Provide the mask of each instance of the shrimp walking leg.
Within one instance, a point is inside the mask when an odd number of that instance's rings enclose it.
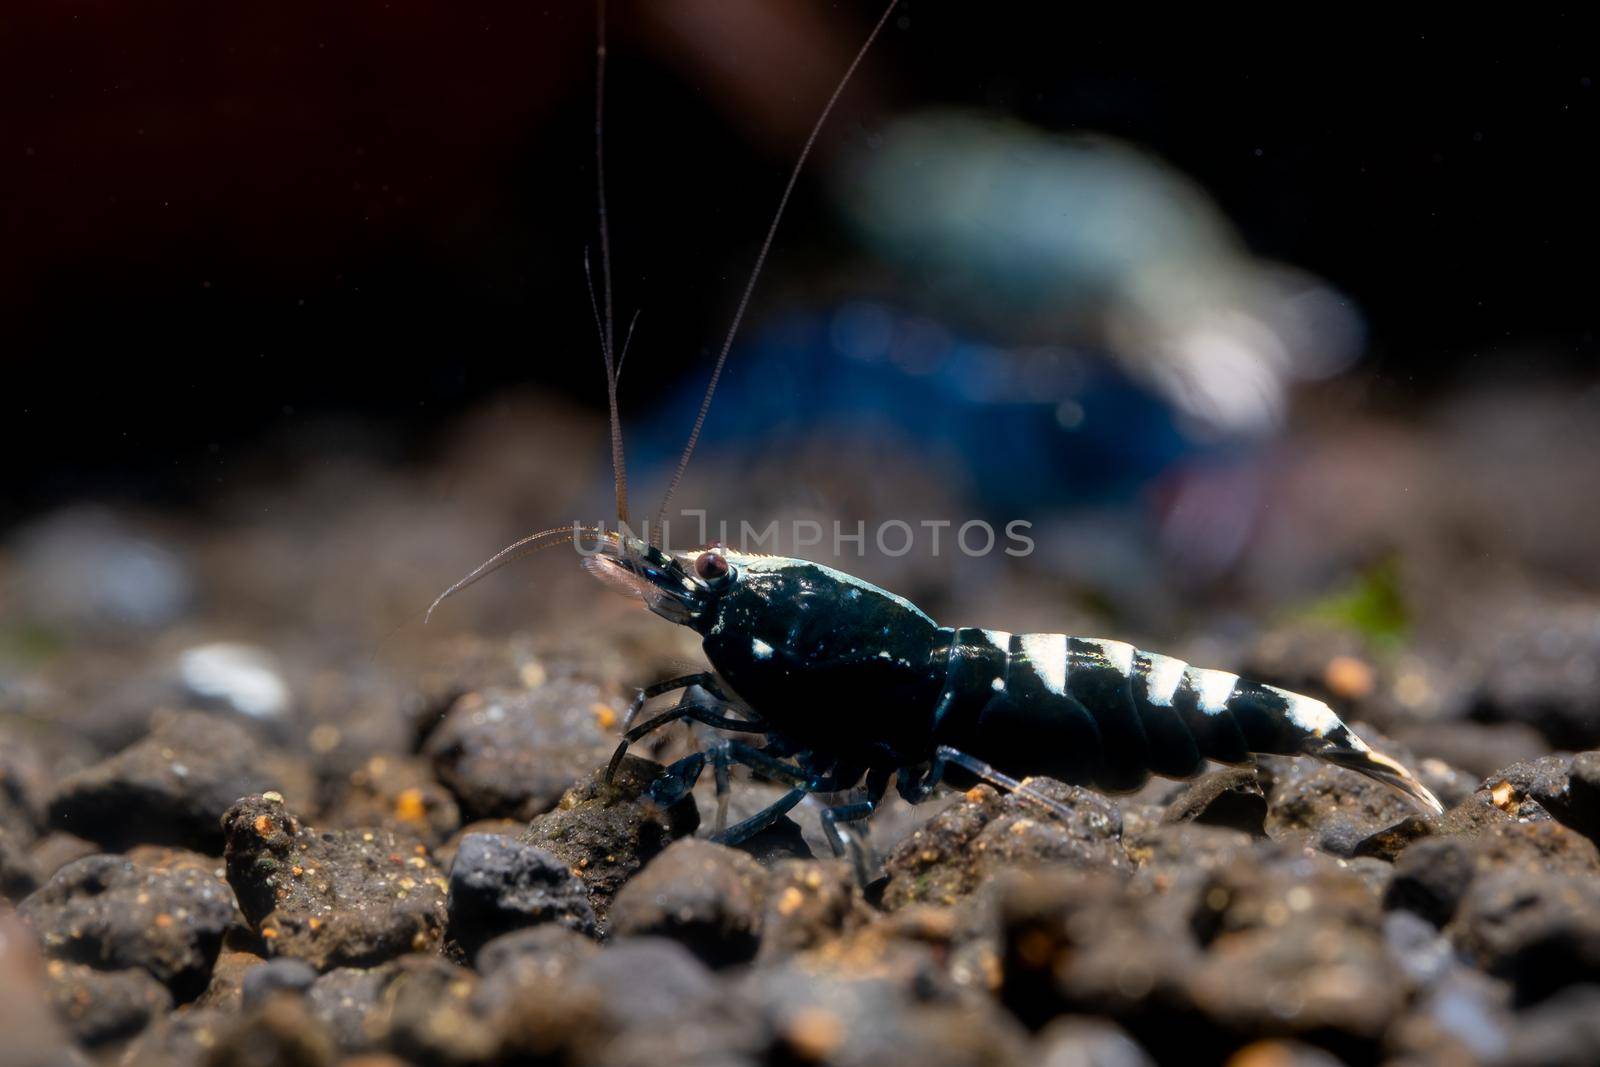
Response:
[[[725,703],[731,702],[712,672],[699,672],[655,683],[637,691],[624,717],[623,728],[625,732],[631,729],[634,720],[648,701],[656,697],[672,691],[698,686]]]
[[[798,804],[808,794],[804,787],[795,787],[774,803],[756,814],[713,836],[711,840],[724,845],[733,846],[741,843],[766,829]]]
[[[608,765],[605,778],[607,782],[611,780],[631,744],[654,731],[673,722],[687,719],[720,729],[736,732],[760,733],[766,728],[758,722],[731,718],[718,713],[718,709],[696,704],[680,705],[658,715],[631,729],[624,734]]]

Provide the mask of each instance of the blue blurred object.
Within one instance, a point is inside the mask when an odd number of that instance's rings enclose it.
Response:
[[[732,355],[701,439],[701,455],[730,452],[748,460],[793,449],[808,441],[869,435],[924,456],[989,515],[1017,516],[1126,498],[1181,458],[1199,448],[1182,433],[1169,403],[1102,357],[1065,347],[1005,349],[956,335],[937,322],[877,302],[856,302],[822,310],[793,312],[771,322]],[[635,468],[648,476],[672,465],[682,445],[704,384],[697,379],[666,399],[628,438]]]

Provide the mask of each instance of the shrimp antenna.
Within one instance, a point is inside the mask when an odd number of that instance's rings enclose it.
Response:
[[[721,348],[686,444],[658,512],[656,529],[652,531],[652,543],[658,543],[660,529],[665,520],[668,506],[681,481],[694,451],[727,359],[800,173],[826,121],[845,88],[900,0],[890,1],[834,89],[812,128],[791,170],[776,211],[761,245],[752,270]]]
[[[449,587],[432,602],[424,614],[424,625],[428,622],[433,612],[444,600],[469,587],[500,568],[541,550],[573,542],[584,534],[600,541],[619,542],[618,533],[599,527],[574,523],[533,533],[519,539],[501,550]]]
[[[588,280],[591,303],[594,308],[606,375],[612,458],[618,520],[628,522],[627,481],[618,399],[619,361],[615,359],[613,295],[604,157],[604,135],[605,76],[607,56],[606,33],[606,0],[597,1],[595,115],[595,142],[598,222],[602,284],[602,301],[596,301],[592,276],[589,276],[587,252],[585,258],[585,272]]]

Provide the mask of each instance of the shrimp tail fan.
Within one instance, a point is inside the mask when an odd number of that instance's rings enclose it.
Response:
[[[1306,754],[1332,764],[1352,770],[1401,792],[1433,815],[1443,814],[1444,808],[1440,801],[1410,770],[1394,759],[1371,749],[1352,734],[1344,740],[1338,741],[1320,738],[1307,745]]]

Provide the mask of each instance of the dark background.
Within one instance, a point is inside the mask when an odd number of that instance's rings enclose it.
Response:
[[[230,6],[37,2],[13,5],[0,34],[0,312],[5,324],[3,519],[86,494],[164,503],[198,500],[245,456],[293,447],[335,415],[367,419],[398,454],[421,451],[460,410],[507,386],[542,385],[597,406],[602,383],[580,263],[593,238],[593,10],[582,4],[376,3]],[[1581,26],[1559,17],[1510,24],[1356,19],[1177,21],[1151,11],[1109,20],[1067,4],[902,4],[835,119],[832,138],[870,137],[874,122],[902,107],[952,101],[1005,109],[1050,128],[1103,130],[1144,145],[1202,183],[1259,253],[1311,269],[1353,296],[1368,317],[1375,402],[1406,405],[1485,375],[1588,378],[1594,368],[1595,66]],[[608,141],[620,310],[644,309],[625,387],[625,410],[642,411],[671,376],[705,372],[803,129],[877,11],[870,3],[763,2],[753,25],[703,1],[613,6]],[[860,254],[834,228],[818,190],[804,181],[755,309]]]

